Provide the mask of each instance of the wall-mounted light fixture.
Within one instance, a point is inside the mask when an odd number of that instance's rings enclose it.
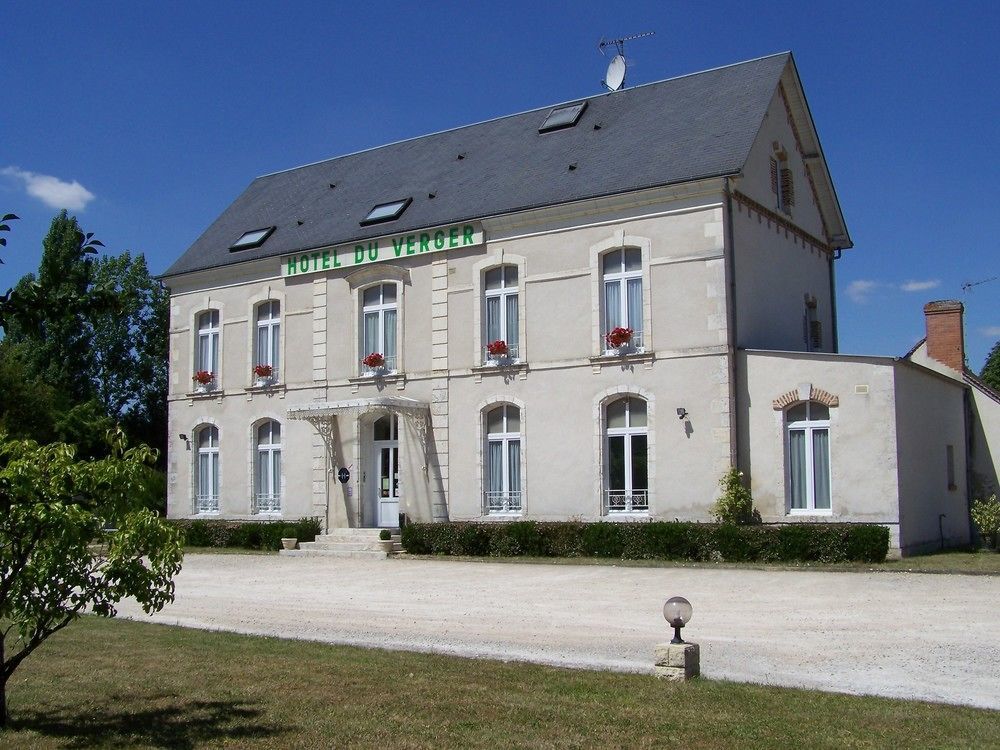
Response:
[[[186,442],[188,441],[188,436],[185,434],[181,433],[178,437]]]
[[[677,415],[680,420],[684,420],[688,415],[687,410],[683,407],[678,407],[676,410]]]

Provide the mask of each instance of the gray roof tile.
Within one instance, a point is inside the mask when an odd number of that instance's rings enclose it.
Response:
[[[526,209],[738,172],[743,166],[790,54],[782,54],[588,98],[589,105],[575,127],[539,134],[538,129],[552,106],[388,145],[257,178],[165,273],[164,277],[303,250]],[[364,227],[358,225],[374,205],[412,196],[413,202],[398,220]],[[230,245],[247,230],[272,225],[278,227],[260,248],[230,253]]]

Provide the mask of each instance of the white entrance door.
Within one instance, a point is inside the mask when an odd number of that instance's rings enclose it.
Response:
[[[374,468],[376,509],[376,526],[386,528],[396,528],[399,522],[399,466],[398,421],[395,416],[384,416],[375,422],[373,443],[375,464]]]

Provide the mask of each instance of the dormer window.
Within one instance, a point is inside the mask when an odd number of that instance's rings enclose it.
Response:
[[[395,220],[399,218],[413,200],[410,196],[406,199],[375,205],[370,211],[365,218],[360,221],[360,225],[362,226]]]
[[[537,131],[543,133],[575,126],[587,106],[587,102],[586,101],[572,105],[558,107],[551,110]]]
[[[258,229],[246,232],[229,247],[230,251],[238,251],[260,247],[275,230],[274,226]]]

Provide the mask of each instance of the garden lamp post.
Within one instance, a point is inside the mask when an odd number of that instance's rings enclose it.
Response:
[[[686,642],[681,637],[681,630],[691,618],[693,611],[692,605],[685,597],[674,596],[666,601],[663,608],[663,614],[665,619],[674,629],[674,634],[671,644],[682,644]]]

